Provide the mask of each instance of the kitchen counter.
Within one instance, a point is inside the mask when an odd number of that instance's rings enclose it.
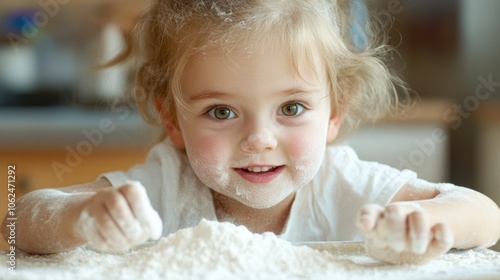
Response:
[[[12,108],[6,107],[0,108],[0,148],[21,148],[25,149],[58,148],[68,145],[75,145],[86,140],[97,146],[105,148],[142,147],[149,146],[157,141],[160,133],[158,128],[145,124],[138,113],[126,107],[119,108],[114,111],[103,108],[93,108],[62,106],[60,107],[42,107],[38,108],[28,107],[20,107]]]

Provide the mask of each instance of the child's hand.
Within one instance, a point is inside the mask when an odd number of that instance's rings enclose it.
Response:
[[[144,188],[139,182],[134,182],[130,181],[121,187],[117,188],[106,188],[96,193],[87,203],[84,207],[76,224],[75,232],[80,236],[92,243],[95,248],[102,251],[122,251],[128,249],[133,246],[151,239],[157,239],[161,237],[162,231],[162,222],[157,212],[152,208]]]
[[[384,208],[378,205],[372,204],[364,206],[359,213],[358,220],[358,226],[365,236],[365,245],[367,254],[377,260],[395,264],[421,264],[437,258],[444,254],[452,247],[453,241],[453,234],[449,227],[443,223],[438,223],[432,226],[429,222],[428,216],[419,205],[412,203],[393,203]]]

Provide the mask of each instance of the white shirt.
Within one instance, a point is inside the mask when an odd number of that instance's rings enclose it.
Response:
[[[322,166],[311,182],[297,191],[285,228],[280,236],[292,242],[313,241],[338,241],[361,240],[362,236],[356,227],[356,218],[359,210],[364,204],[372,203],[386,205],[404,184],[416,178],[416,174],[408,170],[401,171],[382,164],[360,160],[349,146],[328,146]],[[114,186],[121,186],[128,180],[140,181],[146,189],[153,208],[158,212],[164,223],[163,235],[167,235],[183,228],[196,226],[202,218],[210,220],[217,220],[210,190],[197,177],[192,169],[184,152],[175,148],[167,140],[154,146],[150,151],[146,161],[133,167],[126,172],[119,171],[102,174]]]

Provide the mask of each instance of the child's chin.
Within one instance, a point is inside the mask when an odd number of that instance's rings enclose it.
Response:
[[[260,197],[256,195],[253,197],[235,197],[235,199],[239,201],[241,203],[249,207],[256,209],[267,209],[277,205],[278,204],[283,201],[286,196],[280,197],[270,197],[268,196],[264,197]]]

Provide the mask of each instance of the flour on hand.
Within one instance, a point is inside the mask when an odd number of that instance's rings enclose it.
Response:
[[[75,234],[91,243],[95,249],[105,252],[120,251],[126,250],[133,246],[140,244],[150,239],[156,240],[160,238],[162,234],[162,221],[157,212],[153,209],[147,196],[146,191],[140,182],[134,181],[127,181],[122,187],[115,189],[107,189],[101,192],[96,193],[81,213],[75,227]],[[123,203],[109,203],[109,201],[120,201]]]
[[[374,204],[365,205],[360,211],[358,218],[358,226],[365,236],[365,246],[367,254],[377,260],[393,264],[422,264],[438,258],[447,252],[451,247],[453,243],[453,235],[450,229],[446,224],[440,223],[430,226],[427,215],[420,205],[411,202],[391,203],[385,207]]]

